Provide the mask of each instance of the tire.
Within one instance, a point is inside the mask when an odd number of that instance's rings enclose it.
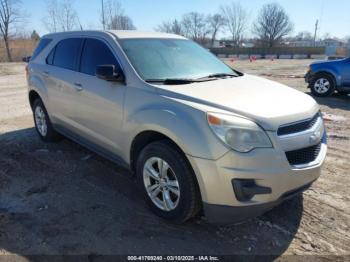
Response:
[[[320,97],[325,97],[329,96],[333,94],[335,89],[335,83],[333,77],[327,74],[318,74],[320,75],[316,75],[312,81],[310,86],[312,94],[315,96]]]
[[[40,138],[45,142],[55,142],[61,139],[61,135],[54,130],[46,109],[41,99],[36,99],[33,104],[32,108],[33,112],[33,116],[36,130]]]
[[[195,216],[201,210],[201,199],[199,190],[195,176],[191,167],[182,152],[181,152],[167,140],[162,140],[150,144],[143,149],[138,158],[136,168],[138,183],[150,208],[156,215],[174,223],[182,223]],[[159,165],[163,166],[164,172],[159,172]],[[151,193],[156,195],[151,199]],[[157,176],[158,180],[153,178]],[[153,170],[148,172],[145,170]],[[146,187],[150,189],[148,191]]]

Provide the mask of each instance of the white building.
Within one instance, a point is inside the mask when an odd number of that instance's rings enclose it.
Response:
[[[315,42],[312,40],[297,40],[293,41],[285,42],[286,45],[292,47],[325,47],[336,48],[343,47],[347,44],[344,41],[333,38],[329,38],[321,41],[317,41]]]

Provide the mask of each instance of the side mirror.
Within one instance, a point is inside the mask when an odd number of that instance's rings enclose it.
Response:
[[[29,63],[29,62],[31,58],[31,56],[25,56],[27,57],[23,57],[22,60],[23,62],[28,63]]]
[[[120,72],[116,72],[115,70],[115,66],[113,65],[98,65],[96,68],[96,76],[101,79],[108,81],[119,82],[124,80],[123,74]]]

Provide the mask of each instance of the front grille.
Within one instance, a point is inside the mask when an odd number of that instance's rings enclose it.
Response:
[[[278,136],[281,136],[296,133],[304,131],[309,129],[313,127],[317,121],[320,115],[318,112],[313,118],[295,123],[290,124],[280,127],[277,132]]]
[[[322,143],[317,144],[317,145],[305,148],[287,152],[285,153],[290,165],[300,165],[307,164],[314,161],[318,156],[320,152]]]

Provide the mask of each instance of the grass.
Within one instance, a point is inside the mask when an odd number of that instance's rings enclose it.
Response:
[[[14,62],[18,62],[23,60],[21,59],[26,56],[30,56],[35,48],[37,43],[37,41],[30,39],[15,39],[10,42],[10,46],[12,57]],[[7,62],[8,60],[4,42],[0,40],[0,62]]]

